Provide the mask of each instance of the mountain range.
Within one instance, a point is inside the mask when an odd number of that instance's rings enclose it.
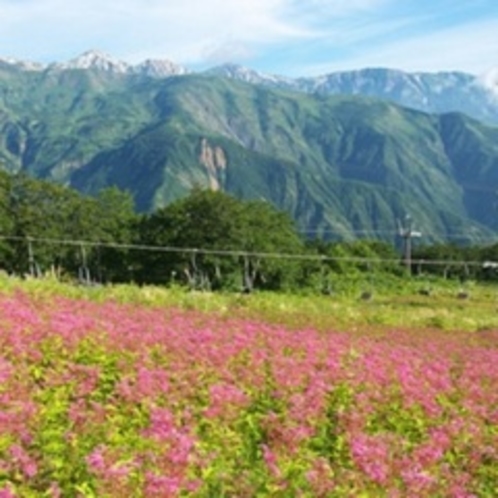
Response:
[[[140,211],[154,210],[187,193],[195,184],[224,190],[239,197],[265,199],[292,215],[303,232],[334,238],[373,236],[390,240],[395,237],[396,221],[409,212],[426,240],[474,241],[494,236],[498,227],[497,199],[498,163],[498,73],[492,71],[481,77],[460,73],[409,73],[388,69],[371,69],[334,73],[316,78],[288,78],[263,74],[237,65],[224,65],[196,74],[167,60],[149,60],[133,66],[92,50],[68,62],[45,65],[0,58],[0,161],[5,169],[63,183],[90,195],[111,184],[131,191]]]
[[[380,68],[370,68],[353,71],[336,72],[316,77],[304,77],[292,78],[260,72],[237,64],[227,63],[199,73],[210,76],[218,76],[253,84],[311,94],[330,95],[361,95],[381,98],[409,107],[431,113],[462,112],[477,119],[492,123],[498,124],[498,67],[491,69],[486,73],[478,76],[460,72],[418,73],[407,73],[399,70]],[[0,57],[0,66],[8,66],[26,71],[55,73],[70,70],[95,70],[120,75],[165,78],[172,76],[190,74],[188,69],[167,59],[149,59],[134,65],[114,58],[97,50],[90,50],[73,59],[63,63],[43,64]]]

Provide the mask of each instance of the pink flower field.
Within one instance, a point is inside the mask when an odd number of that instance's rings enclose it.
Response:
[[[0,296],[0,497],[258,497],[494,497],[498,489],[498,332],[492,331],[470,333],[421,330],[367,330],[354,333],[289,328],[211,313],[58,297],[35,297],[18,291]]]

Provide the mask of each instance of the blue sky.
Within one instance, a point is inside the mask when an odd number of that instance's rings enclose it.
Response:
[[[192,70],[199,70],[226,62],[234,62],[264,72],[290,76],[314,76],[330,72],[368,67],[386,67],[412,71],[460,70],[478,75],[498,66],[498,0],[155,0],[0,0],[0,57],[10,57],[48,63],[66,61],[89,49],[98,49],[122,60],[133,63],[149,58],[164,58],[183,65]]]

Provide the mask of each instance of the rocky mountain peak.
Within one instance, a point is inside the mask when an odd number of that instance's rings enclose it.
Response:
[[[96,50],[89,50],[65,63],[58,63],[53,65],[52,67],[59,70],[78,69],[84,69],[82,70],[93,69],[121,73],[125,73],[129,71],[130,66],[126,63],[113,58],[106,53]]]
[[[29,61],[25,61],[7,57],[0,57],[0,65],[5,65],[15,67],[24,71],[40,71],[45,69],[45,65],[38,63]]]
[[[172,62],[172,61],[165,59],[148,59],[137,65],[133,66],[133,72],[146,76],[156,78],[162,78],[177,75],[182,75],[189,72],[183,67]]]
[[[291,79],[280,76],[260,72],[235,63],[226,63],[207,70],[205,74],[217,76],[221,76],[253,84],[265,84],[271,86],[292,86],[293,83]]]
[[[133,65],[115,58],[99,50],[89,50],[76,57],[64,63],[51,64],[50,68],[60,71],[76,69],[85,70],[94,70],[108,72],[117,74],[140,75],[153,78],[163,78],[171,76],[184,74],[188,72],[185,68],[166,59],[148,59],[138,64]]]
[[[498,123],[498,67],[492,69],[480,77],[456,71],[431,73],[418,72],[410,73],[395,69],[377,67],[335,72],[318,76],[293,78],[262,72],[235,63],[226,63],[204,71],[203,75],[222,77],[253,84],[311,94],[330,95],[363,95],[390,101],[425,112],[435,113],[454,112],[462,112],[482,121],[493,123]],[[113,75],[153,78],[159,79],[190,73],[187,69],[167,59],[148,59],[138,64],[131,64],[114,58],[99,50],[90,50],[67,62],[45,65],[5,58],[0,60],[0,69],[5,70],[13,69],[17,71],[60,71],[76,69],[98,71]]]

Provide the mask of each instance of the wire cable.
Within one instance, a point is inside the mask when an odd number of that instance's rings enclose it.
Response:
[[[99,247],[155,252],[189,254],[196,254],[227,257],[249,257],[257,259],[268,259],[305,260],[319,262],[347,262],[363,264],[375,263],[380,264],[399,264],[403,259],[353,256],[334,256],[315,254],[302,254],[275,252],[269,252],[249,251],[241,249],[216,249],[149,245],[85,240],[57,239],[38,237],[0,236],[0,240],[20,241],[45,244],[74,246]],[[417,259],[411,258],[411,265],[447,266],[451,265],[462,266],[471,266],[490,267],[496,263],[492,261],[462,260],[441,260]]]

